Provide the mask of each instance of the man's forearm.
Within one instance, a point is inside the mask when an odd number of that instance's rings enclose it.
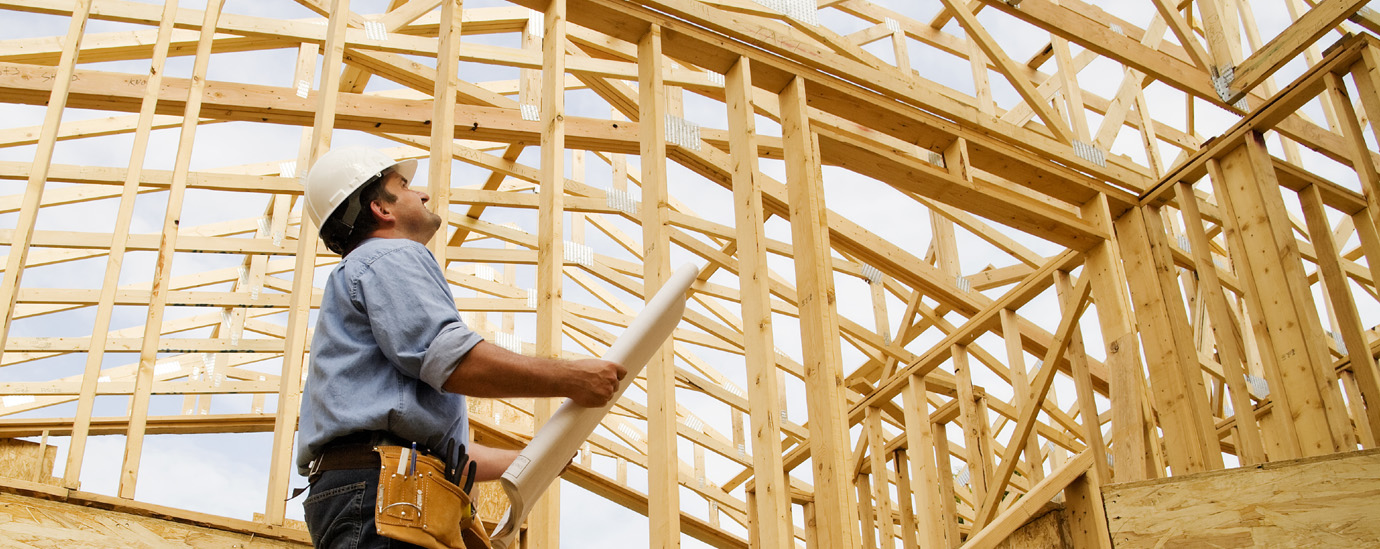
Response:
[[[470,350],[461,360],[442,388],[448,391],[482,398],[539,397],[550,397],[565,396],[563,384],[563,373],[560,361],[517,354],[484,340]]]
[[[519,454],[519,450],[499,449],[475,444],[470,451],[470,458],[478,464],[475,477],[477,481],[490,481],[499,479]]]
[[[511,352],[494,344],[482,341],[467,352],[443,385],[443,389],[456,393],[486,398],[533,397],[569,397],[580,406],[593,407],[604,406],[613,396],[620,386],[620,381],[627,373],[621,365],[600,359],[559,360],[531,357]]]

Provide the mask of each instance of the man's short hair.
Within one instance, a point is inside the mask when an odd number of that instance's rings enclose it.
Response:
[[[346,207],[338,207],[327,219],[320,230],[320,237],[329,249],[343,257],[347,255],[364,240],[373,234],[378,226],[378,222],[369,206],[377,199],[391,204],[399,198],[386,190],[385,184],[389,177],[396,172],[391,167],[359,187],[347,201],[358,200],[361,208],[352,226],[347,224],[344,219]]]

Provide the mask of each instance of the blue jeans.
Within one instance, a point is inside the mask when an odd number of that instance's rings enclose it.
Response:
[[[389,548],[413,548],[418,546],[387,538],[378,534],[374,523],[376,495],[378,490],[379,470],[371,468],[324,471],[311,487],[308,497],[304,502],[305,518],[314,548],[384,549]]]

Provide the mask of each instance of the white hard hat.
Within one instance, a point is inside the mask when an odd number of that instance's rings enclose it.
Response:
[[[308,172],[305,179],[305,208],[310,218],[319,228],[330,216],[351,194],[368,181],[393,168],[405,179],[410,181],[416,172],[417,162],[413,159],[398,161],[377,150],[365,147],[343,147],[330,150],[318,159]],[[354,224],[352,219],[346,223]]]

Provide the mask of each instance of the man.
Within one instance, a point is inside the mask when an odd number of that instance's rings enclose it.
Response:
[[[416,160],[396,162],[381,152],[364,148],[340,148],[326,153],[312,167],[305,180],[305,208],[327,246],[344,257],[326,282],[310,356],[309,375],[302,399],[297,462],[300,474],[310,475],[310,494],[304,502],[306,521],[315,547],[398,547],[398,542],[378,536],[374,522],[374,503],[378,487],[380,461],[373,447],[380,444],[415,446],[447,460],[444,449],[464,443],[470,459],[478,463],[477,481],[498,479],[518,453],[470,444],[465,397],[566,397],[583,406],[599,407],[608,403],[626,372],[621,365],[598,359],[568,361],[522,356],[485,341],[461,322],[446,279],[433,254],[424,246],[442,225],[442,218],[424,207],[430,196],[408,186],[416,170]]]

